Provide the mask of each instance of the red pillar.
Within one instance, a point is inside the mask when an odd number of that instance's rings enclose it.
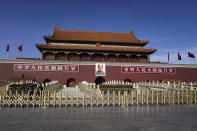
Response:
[[[130,60],[131,62],[135,62],[135,58],[132,54]]]
[[[56,53],[54,53],[54,60],[56,60]]]
[[[78,54],[78,59],[80,62],[80,54]]]
[[[103,61],[107,61],[107,56],[109,55],[105,55],[105,60]]]
[[[92,54],[94,53],[87,53],[89,54],[88,59],[90,62],[92,58]]]
[[[118,62],[118,58],[119,54],[116,54],[116,62]]]
[[[108,54],[106,53],[102,54],[104,55],[103,61],[107,61],[107,58]]]
[[[44,60],[44,53],[42,53],[42,60]]]
[[[140,62],[140,55],[137,55],[137,62]]]
[[[68,61],[68,53],[65,53],[65,61]]]
[[[149,62],[150,60],[150,58],[147,54],[146,62]]]
[[[91,55],[89,53],[88,57],[88,61],[92,60],[91,59]]]
[[[131,61],[130,60],[130,55],[127,55],[127,62]]]
[[[77,58],[80,62],[80,54],[82,53],[77,53]]]

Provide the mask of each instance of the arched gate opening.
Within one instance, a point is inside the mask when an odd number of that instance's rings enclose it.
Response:
[[[101,84],[105,82],[105,79],[102,77],[97,77],[95,81],[96,85]]]
[[[67,81],[66,86],[69,87],[75,87],[76,85],[76,80],[73,78],[69,78]]]

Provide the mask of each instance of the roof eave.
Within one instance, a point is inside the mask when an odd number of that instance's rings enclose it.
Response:
[[[46,46],[48,45],[41,44],[36,44],[36,46],[39,50],[41,53],[43,49],[50,49],[61,50],[61,48],[55,46],[51,47],[53,46],[49,47]],[[125,51],[121,50],[120,52],[141,52],[149,54],[149,55],[156,52],[158,50],[156,49],[147,49],[147,51],[139,51],[141,50],[137,51],[133,50],[135,51]],[[99,51],[96,49],[87,49],[89,48],[85,49],[86,50]],[[110,50],[101,50],[104,51],[112,51]],[[76,50],[83,50],[81,49],[73,49]],[[67,49],[70,50],[74,50],[72,49]]]
[[[144,46],[150,42],[148,41],[140,41],[133,43],[135,42],[129,42],[131,43],[127,42],[116,42],[102,41],[91,41],[94,42],[109,43],[116,43],[131,44],[137,44],[138,45],[139,43],[139,46]],[[59,42],[64,41],[74,41],[81,42],[79,41],[84,42],[87,40],[73,40],[59,39],[53,37],[47,36],[42,37],[44,38],[47,44],[51,42],[49,41],[61,41]]]
[[[40,47],[42,44],[35,44],[36,48],[42,53],[42,49],[44,48]]]

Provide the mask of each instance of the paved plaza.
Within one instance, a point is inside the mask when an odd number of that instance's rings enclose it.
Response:
[[[183,131],[197,131],[197,105],[176,105],[174,106],[163,105],[159,106],[135,106],[122,108],[120,107],[85,107],[87,108],[78,107],[70,108],[72,107],[64,108],[27,108],[0,108],[0,131],[7,131],[11,130],[20,131],[28,130],[48,131],[56,131],[60,130],[69,131],[98,131],[102,130],[107,131],[153,131],[172,131],[176,130]]]

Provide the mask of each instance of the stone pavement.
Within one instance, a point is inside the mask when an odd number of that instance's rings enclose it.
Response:
[[[69,131],[122,131],[175,131],[173,130],[182,131],[197,131],[197,105],[177,105],[173,106],[163,105],[158,106],[135,106],[123,108],[119,107],[92,107],[81,108],[76,107],[72,108],[71,107],[65,108],[12,108],[0,108],[0,131],[7,131],[11,130],[18,131],[26,131],[24,130],[32,131],[36,130],[41,131],[56,131],[60,130]]]

